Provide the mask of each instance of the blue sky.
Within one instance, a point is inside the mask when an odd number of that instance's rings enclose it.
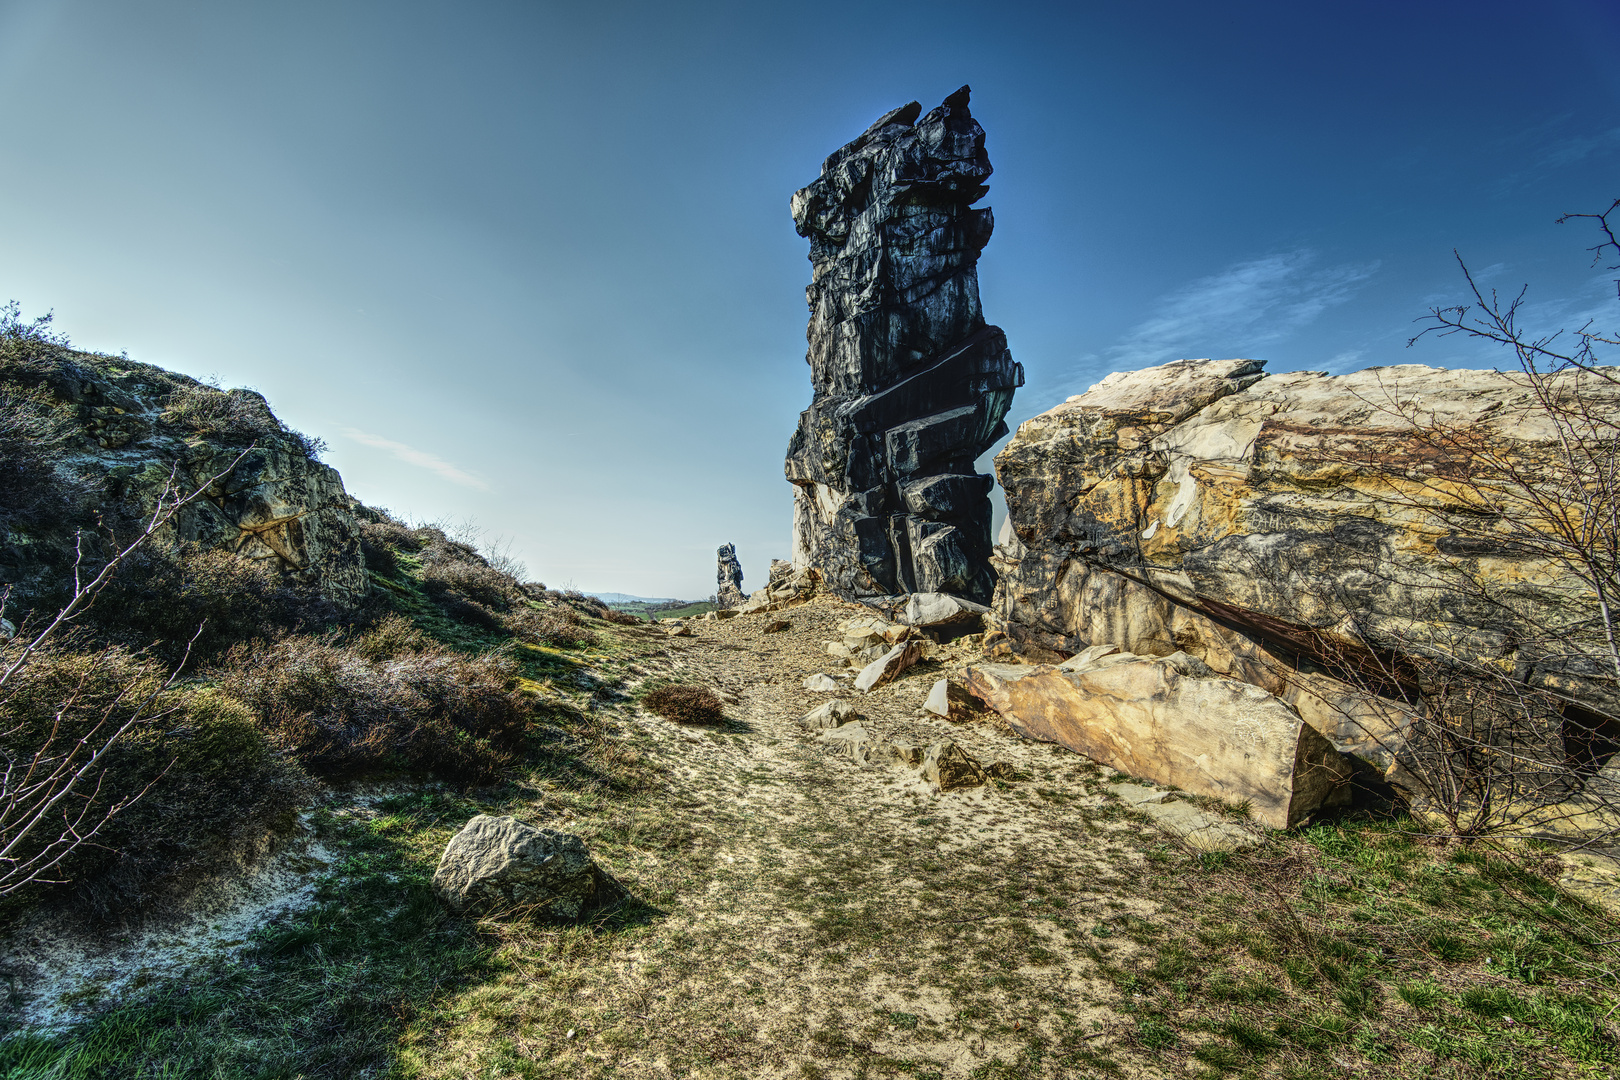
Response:
[[[1259,356],[1274,370],[1345,370],[1389,362],[1488,367],[1502,358],[1455,338],[1404,348],[1426,306],[1462,298],[1452,248],[1499,288],[1531,283],[1532,316],[1552,327],[1593,317],[1620,325],[1613,275],[1591,267],[1580,226],[1552,224],[1561,212],[1605,208],[1620,192],[1620,10],[1613,2],[1001,4],[10,3],[0,0],[0,297],[55,317],[77,344],[263,391],[289,424],[325,438],[352,494],[416,520],[473,521],[549,584],[654,595],[707,596],[717,544],[736,542],[751,588],[789,547],[790,491],[781,474],[784,445],[810,393],[804,350],[806,253],[786,207],[828,154],[889,108],[916,98],[928,108],[966,81],[988,139],[997,230],[980,264],[982,301],[1029,375],[1008,420],[1028,419],[1111,371],[1191,356]]]

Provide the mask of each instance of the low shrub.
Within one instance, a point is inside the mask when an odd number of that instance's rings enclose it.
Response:
[[[89,822],[101,819],[98,810],[147,789],[145,795],[111,819],[93,841],[78,847],[51,877],[66,879],[75,903],[91,918],[119,923],[160,907],[201,879],[263,852],[273,834],[286,831],[308,790],[308,778],[272,749],[246,708],[219,691],[193,685],[179,685],[157,696],[148,717],[110,747],[101,764],[66,800],[76,809],[91,799]],[[39,652],[9,680],[0,708],[7,717],[0,748],[13,762],[25,762],[56,733],[52,746],[64,749],[74,740],[89,737],[103,717],[121,722],[163,683],[168,671],[150,657],[113,647],[94,651],[65,648]],[[0,663],[18,646],[0,650]],[[52,838],[35,834],[35,844]]]
[[[605,608],[601,616],[605,620],[612,623],[622,625],[638,625],[646,621],[632,613],[610,608]]]
[[[237,444],[287,442],[306,457],[315,460],[328,448],[324,441],[287,428],[274,414],[263,395],[251,390],[238,388],[227,391],[201,384],[182,385],[170,394],[162,416],[163,420],[211,439]]]
[[[584,619],[575,611],[564,606],[541,610],[525,606],[505,616],[502,621],[503,628],[519,639],[527,642],[559,648],[595,645],[597,639],[584,625]]]
[[[414,529],[375,510],[372,515],[381,519],[373,521],[363,517],[361,521],[361,532],[364,539],[376,545],[410,553],[420,552],[428,539],[423,535],[430,530]]]
[[[362,522],[360,529],[360,543],[362,556],[367,569],[390,578],[399,572],[400,565],[398,554],[395,548],[371,535],[372,527]]]
[[[72,495],[80,489],[58,473],[55,467],[61,444],[67,437],[68,425],[51,408],[49,395],[39,388],[27,392],[0,387],[0,535],[28,531],[63,515]]]
[[[430,638],[406,617],[398,614],[389,614],[380,619],[375,626],[363,633],[354,643],[354,650],[368,661],[386,661],[422,651],[430,647]]]
[[[176,664],[194,635],[192,662],[207,662],[239,643],[254,638],[267,638],[305,624],[323,621],[336,614],[314,594],[291,587],[271,561],[240,558],[231,552],[183,544],[149,547],[137,553],[89,610],[88,619],[102,636],[134,648],[149,647],[165,662]]]
[[[724,706],[717,696],[706,688],[683,684],[673,684],[654,689],[643,698],[643,705],[655,713],[676,723],[703,724],[717,723],[724,720]]]
[[[423,588],[436,600],[450,593],[497,611],[504,611],[511,607],[522,595],[513,579],[482,562],[442,557],[425,564],[423,572]]]
[[[470,657],[425,640],[396,616],[347,644],[334,637],[289,637],[271,645],[237,648],[218,673],[220,685],[246,703],[273,741],[313,774],[342,779],[390,767],[417,770],[465,784],[489,782],[521,754],[531,707],[516,686],[518,668],[512,657],[498,650]]]

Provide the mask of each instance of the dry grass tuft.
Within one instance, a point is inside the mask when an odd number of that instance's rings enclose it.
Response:
[[[710,724],[722,722],[725,718],[723,704],[715,694],[705,688],[689,685],[676,684],[660,687],[648,693],[643,699],[644,706],[655,713],[676,723],[697,724]]]

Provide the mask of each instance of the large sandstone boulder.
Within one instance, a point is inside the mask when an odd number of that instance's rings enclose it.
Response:
[[[624,896],[621,886],[597,866],[579,837],[522,823],[511,817],[476,816],[450,840],[433,877],[434,890],[445,902],[456,909],[479,914],[523,914],[544,918],[577,919],[615,904]]]
[[[1000,576],[990,621],[1004,651],[1050,662],[1102,643],[1148,657],[1185,651],[1225,675],[1256,685],[1282,700],[1339,747],[1387,768],[1412,722],[1402,658],[1428,658],[1507,675],[1562,697],[1567,718],[1586,725],[1620,713],[1615,680],[1567,645],[1587,630],[1580,582],[1532,546],[1515,542],[1502,522],[1503,500],[1487,496],[1509,470],[1531,483],[1559,482],[1560,435],[1523,375],[1401,366],[1334,376],[1308,372],[1265,376],[1259,361],[1200,359],[1115,375],[1024,424],[996,461],[1010,511],[993,560]],[[1620,386],[1589,378],[1581,392],[1598,415],[1620,415]]]
[[[1181,652],[1159,659],[1116,652],[1090,664],[1069,666],[981,664],[966,669],[967,686],[1026,737],[1057,743],[1134,776],[1235,803],[1248,802],[1254,820],[1278,830],[1298,825],[1322,807],[1345,800],[1351,764],[1285,702],[1248,683],[1215,675],[1205,664]]]
[[[984,131],[969,112],[967,86],[926,115],[915,101],[892,111],[824,162],[819,179],[792,196],[796,230],[811,242],[808,343],[814,396],[788,446],[785,476],[795,486],[794,565],[819,570],[830,588],[846,597],[946,590],[984,603],[991,597],[989,477],[974,472],[974,460],[1007,432],[1003,420],[1023,373],[1008,351],[1003,331],[983,321],[975,266],[994,224],[989,208],[973,209],[992,170],[984,149]]]

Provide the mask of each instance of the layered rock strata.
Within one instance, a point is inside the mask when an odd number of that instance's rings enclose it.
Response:
[[[970,113],[967,86],[925,115],[915,101],[890,112],[824,162],[819,179],[793,196],[791,208],[798,233],[810,240],[813,276],[806,293],[811,312],[807,335],[814,396],[789,444],[784,471],[795,487],[794,564],[819,570],[830,588],[847,598],[944,591],[987,603],[993,589],[989,498],[993,478],[974,472],[974,460],[1007,433],[1003,420],[1023,376],[999,328],[984,323],[975,266],[994,226],[990,208],[975,208],[991,172],[982,128]]]
[[[1180,651],[1277,697],[1341,749],[1388,767],[1412,720],[1411,695],[1396,684],[1408,659],[1426,658],[1505,676],[1556,695],[1577,728],[1601,727],[1620,711],[1614,680],[1575,644],[1595,632],[1567,566],[1512,526],[1515,482],[1546,492],[1580,481],[1566,474],[1560,431],[1522,375],[1401,365],[1336,376],[1307,372],[1265,376],[1258,361],[1206,359],[1117,374],[1023,425],[996,462],[1010,511],[994,560],[1000,575],[990,620],[1005,650],[1052,661],[1100,644],[1159,658]],[[1579,393],[1593,416],[1620,416],[1620,385],[1589,377],[1582,386],[1552,382],[1552,394]]]

